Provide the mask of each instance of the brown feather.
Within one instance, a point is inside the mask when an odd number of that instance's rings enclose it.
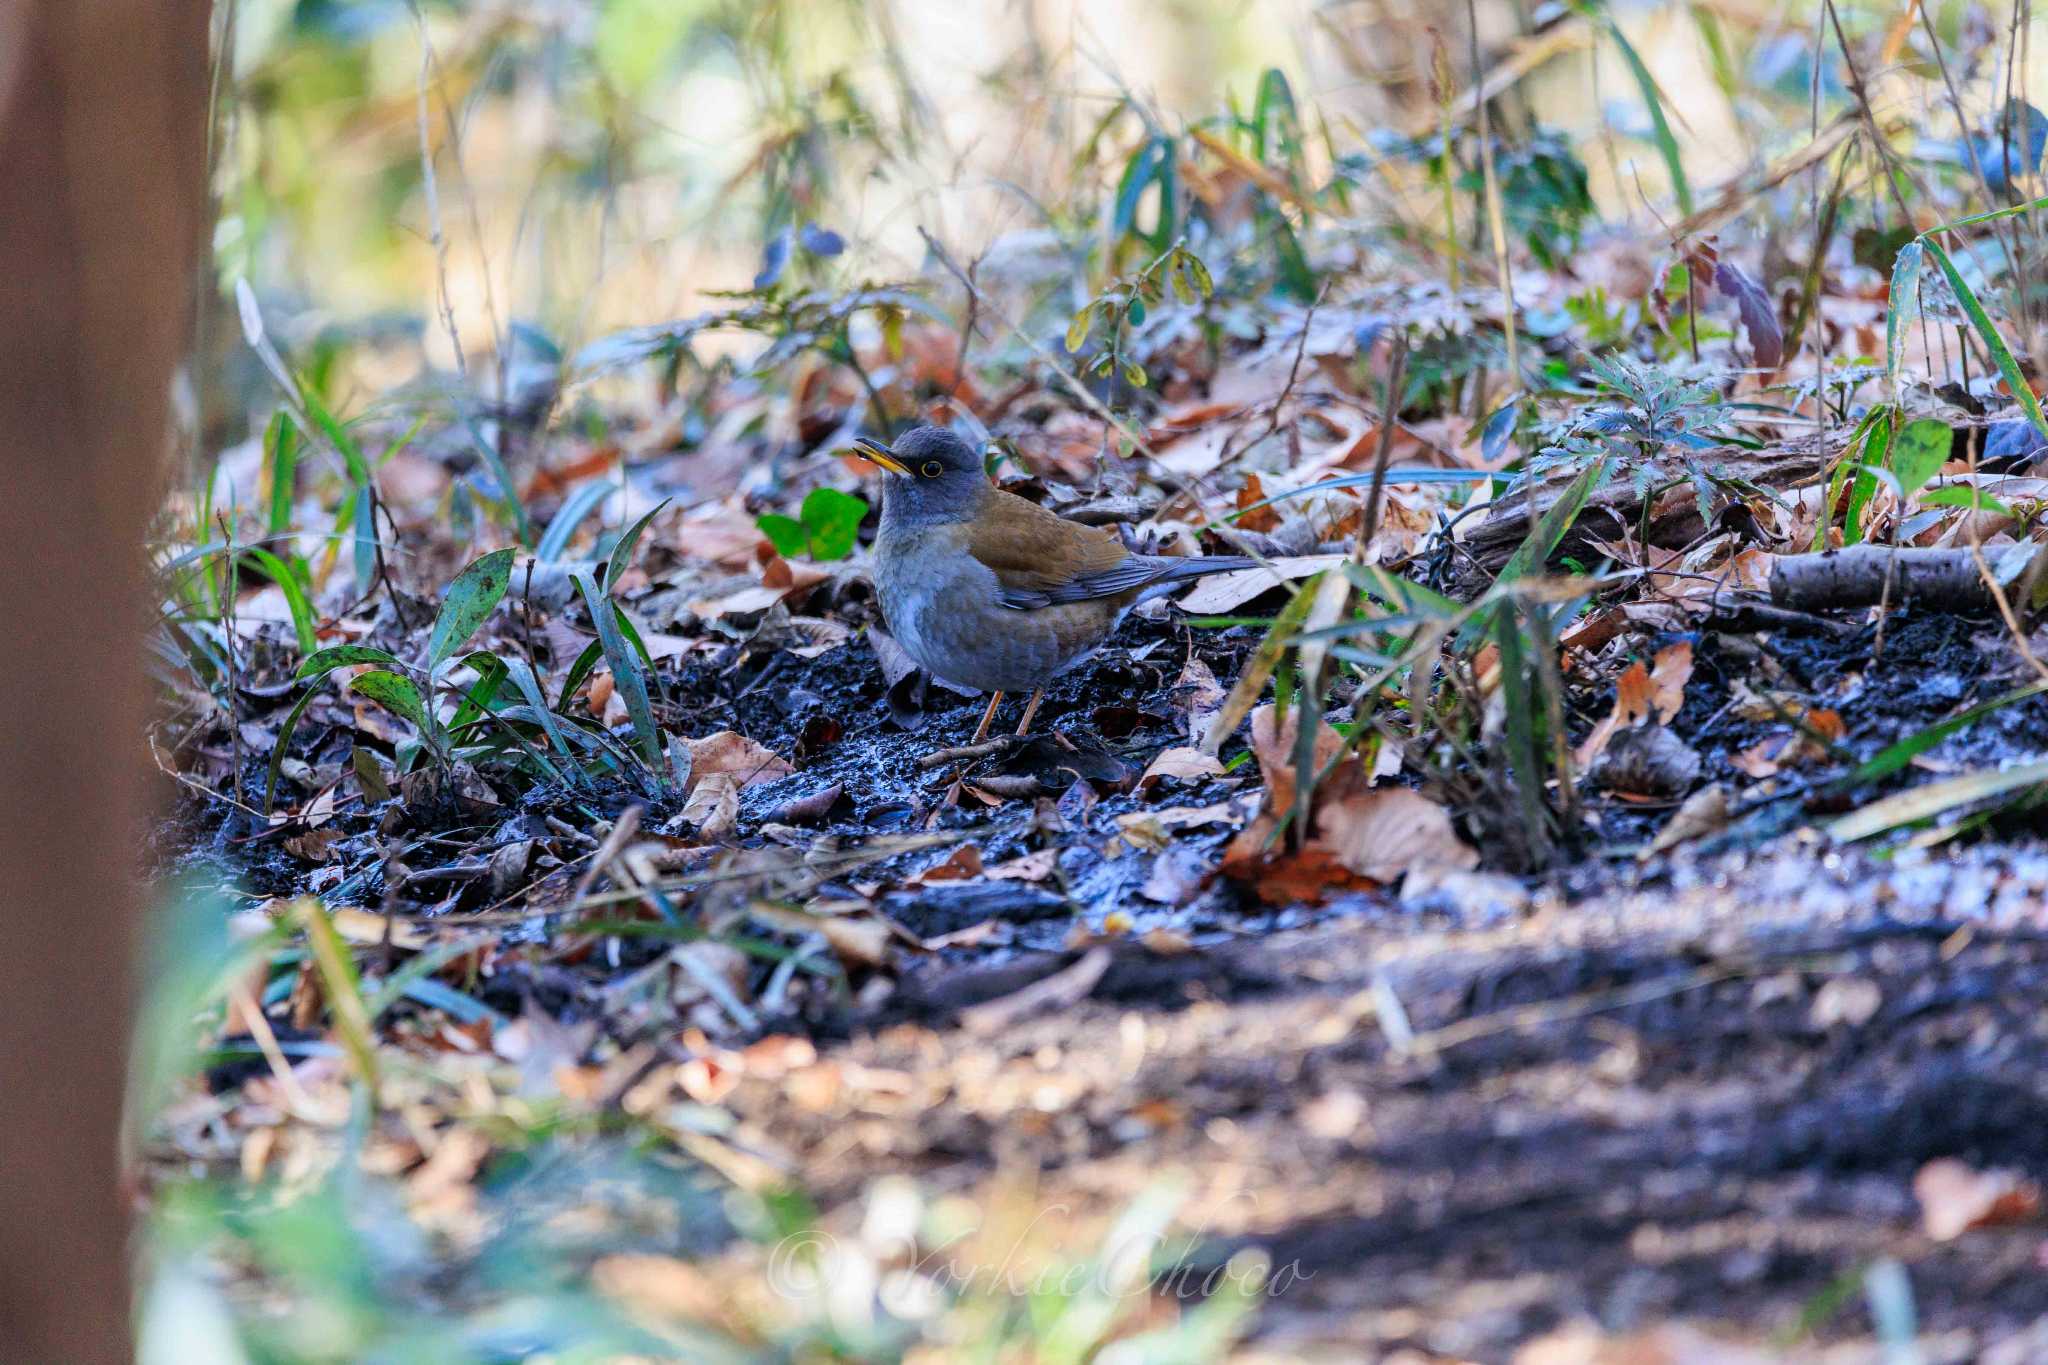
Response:
[[[1122,562],[1130,553],[1111,529],[1088,527],[1066,520],[1032,502],[991,486],[975,519],[970,524],[967,547],[972,557],[991,570],[1004,587],[1039,590],[1056,588],[1086,574],[1103,572]]]

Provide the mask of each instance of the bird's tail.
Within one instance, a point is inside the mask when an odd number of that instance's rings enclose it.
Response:
[[[1166,566],[1145,588],[1140,600],[1148,600],[1175,590],[1189,580],[1215,574],[1232,573],[1259,567],[1259,561],[1245,556],[1229,555],[1157,557]]]

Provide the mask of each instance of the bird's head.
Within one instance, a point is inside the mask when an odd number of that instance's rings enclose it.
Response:
[[[854,442],[859,453],[892,475],[884,489],[884,512],[893,518],[924,524],[968,519],[989,484],[980,457],[969,443],[946,428],[926,424],[909,430],[889,444],[862,436]]]

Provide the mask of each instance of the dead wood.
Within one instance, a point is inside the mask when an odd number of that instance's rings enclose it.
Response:
[[[1970,549],[1924,549],[1861,545],[1823,553],[1778,557],[1770,579],[1771,600],[1777,607],[1799,611],[1871,606],[1885,600],[1895,603],[1908,601],[1955,611],[1988,612],[1995,605]],[[1892,582],[1887,596],[1887,576]]]

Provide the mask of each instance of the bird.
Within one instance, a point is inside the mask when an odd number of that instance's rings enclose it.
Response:
[[[974,447],[948,428],[921,424],[886,442],[862,436],[854,440],[856,452],[888,473],[872,563],[881,610],[891,635],[918,666],[950,684],[993,694],[970,743],[982,742],[1005,693],[1031,693],[1016,735],[1026,736],[1047,684],[1101,649],[1130,608],[1195,578],[1256,568],[1259,561],[1241,556],[1160,556],[1133,552],[1108,528],[1083,526],[992,484]]]

